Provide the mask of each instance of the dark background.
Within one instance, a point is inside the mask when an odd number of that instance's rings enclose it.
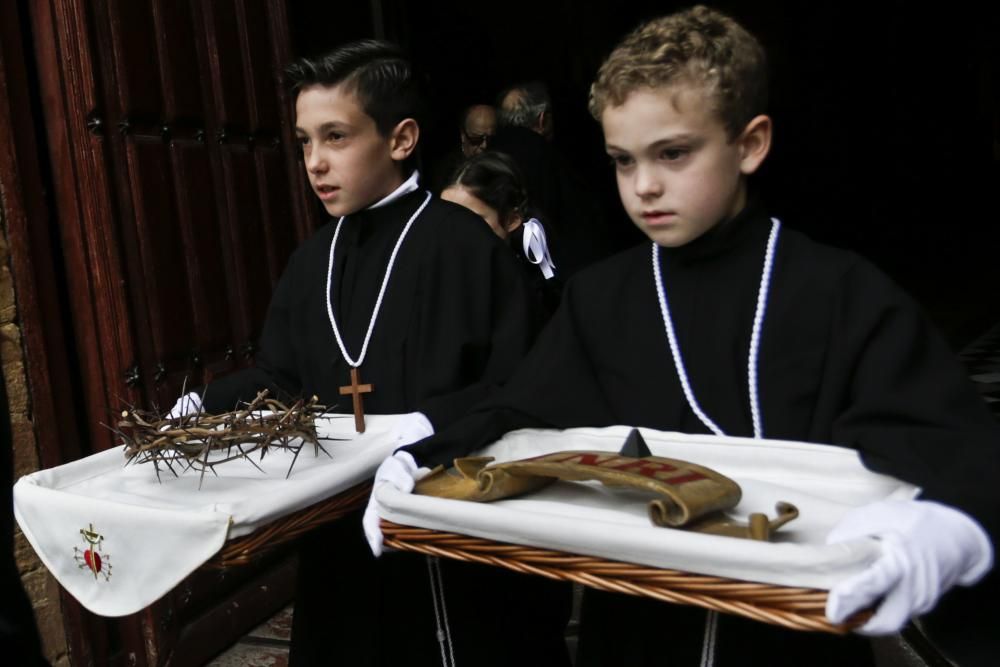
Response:
[[[15,449],[15,456],[36,448],[42,467],[52,467],[112,445],[106,424],[124,403],[170,405],[189,376],[199,383],[251,362],[269,294],[290,250],[322,222],[316,198],[308,191],[287,122],[288,105],[274,76],[294,55],[319,54],[349,40],[381,35],[405,45],[426,75],[432,114],[423,127],[427,167],[457,144],[457,115],[468,103],[492,101],[499,89],[521,78],[546,80],[555,97],[556,144],[600,196],[624,240],[632,228],[621,212],[598,126],[586,113],[587,89],[602,58],[639,21],[676,10],[680,4],[645,2],[474,2],[381,0],[144,0],[19,0],[0,4],[0,188],[23,337],[34,440]],[[996,4],[892,2],[868,4],[763,1],[719,4],[759,35],[771,55],[776,146],[754,186],[788,225],[870,256],[921,301],[957,348],[1000,319],[996,256],[1000,242],[995,205],[1000,129]],[[273,559],[237,572],[199,572],[145,613],[119,619],[95,618],[64,593],[59,600],[73,664],[200,664],[288,603],[295,561],[279,551]],[[43,637],[62,631],[49,616]]]
[[[850,248],[869,256],[917,298],[957,348],[997,318],[1000,308],[997,269],[1000,241],[996,203],[1000,158],[1000,81],[997,13],[992,3],[840,2],[771,1],[714,3],[758,35],[768,52],[772,74],[771,112],[777,126],[773,151],[753,184],[774,213],[789,225],[826,242]],[[427,2],[331,3],[322,8],[295,2],[289,9],[294,49],[298,55],[319,54],[349,39],[374,35],[372,14],[383,16],[382,36],[403,44],[427,76],[431,110],[423,135],[425,167],[457,144],[459,112],[470,103],[492,103],[503,86],[528,78],[546,81],[555,99],[555,144],[602,194],[614,225],[630,240],[629,223],[619,207],[598,124],[586,112],[587,89],[601,61],[625,33],[642,21],[689,5],[682,3],[634,1],[473,3],[456,0],[435,0]]]

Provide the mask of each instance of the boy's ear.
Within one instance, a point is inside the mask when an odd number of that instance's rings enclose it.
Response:
[[[415,119],[407,118],[398,123],[393,130],[390,136],[389,142],[391,154],[391,158],[395,161],[401,162],[410,156],[416,148],[419,138],[419,126]]]
[[[739,146],[741,160],[740,165],[741,174],[748,175],[756,171],[769,153],[772,139],[773,123],[769,116],[763,115],[758,115],[751,120],[737,139]]]

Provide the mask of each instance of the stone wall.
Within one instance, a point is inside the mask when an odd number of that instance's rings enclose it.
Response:
[[[17,302],[10,264],[3,210],[0,205],[0,354],[9,402],[13,442],[14,479],[38,469],[39,461],[32,420],[31,403],[25,369],[25,359],[17,311]],[[33,605],[45,654],[50,663],[56,667],[67,667],[69,663],[66,639],[61,610],[59,586],[39,560],[19,529],[15,528],[15,555],[25,589]]]

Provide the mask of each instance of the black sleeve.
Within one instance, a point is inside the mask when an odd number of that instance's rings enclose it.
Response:
[[[424,413],[438,431],[451,425],[492,394],[508,379],[528,350],[538,330],[538,315],[533,308],[520,270],[507,247],[487,229],[480,219],[471,219],[471,213],[457,208],[440,223],[440,233],[451,236],[453,243],[436,243],[419,276],[421,307],[419,324],[408,355],[418,357],[416,410]]]
[[[877,270],[863,262],[847,275],[835,326],[840,333],[832,346],[830,363],[841,365],[850,378],[847,403],[833,425],[833,442],[858,449],[867,468],[919,485],[924,497],[959,508],[976,518],[997,543],[1000,508],[1000,429],[943,339],[932,328],[916,304]]]
[[[562,428],[612,425],[614,421],[594,373],[586,345],[579,329],[572,281],[567,287],[562,304],[529,353],[521,363],[508,384],[456,424],[427,439],[404,448],[422,465],[450,464],[454,458],[462,457],[495,441],[507,432],[520,428]]]

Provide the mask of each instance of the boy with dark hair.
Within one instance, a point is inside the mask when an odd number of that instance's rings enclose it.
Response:
[[[411,166],[419,140],[420,92],[410,64],[393,44],[369,40],[348,44],[320,58],[299,60],[287,69],[287,80],[296,97],[295,129],[311,187],[333,219],[293,253],[273,295],[260,342],[256,367],[214,381],[209,387],[181,398],[173,412],[179,414],[202,408],[212,412],[227,411],[265,387],[282,396],[318,396],[320,403],[351,411],[340,390],[359,378],[374,389],[363,398],[367,412],[402,415],[393,437],[401,444],[412,442],[457,419],[507,377],[527,348],[535,329],[527,289],[508,249],[467,209],[435,198],[418,186],[418,174]],[[301,550],[291,658],[294,664],[371,664],[418,664],[438,657],[431,595],[424,559],[403,555],[377,563],[368,551],[360,528],[360,515],[350,515],[306,537]],[[392,639],[378,633],[392,627]]]
[[[767,79],[763,48],[735,21],[703,6],[641,25],[618,46],[601,68],[591,91],[591,112],[601,122],[623,205],[634,224],[652,241],[601,263],[570,281],[557,314],[503,391],[452,428],[404,449],[424,466],[450,462],[518,427],[560,428],[625,424],[671,431],[762,437],[834,444],[857,450],[866,466],[922,487],[922,500],[877,503],[848,514],[827,540],[879,539],[884,555],[863,573],[838,585],[830,594],[827,615],[835,623],[871,605],[877,610],[861,634],[895,633],[912,616],[926,613],[953,584],[973,585],[991,569],[1000,511],[1000,431],[941,339],[926,324],[917,306],[869,263],[852,253],[822,246],[771,219],[748,191],[747,178],[759,168],[771,148],[772,120],[766,115]],[[588,591],[584,604],[578,665],[667,664],[871,665],[871,649],[862,638],[792,632],[738,618],[624,596]],[[994,639],[981,634],[972,641],[973,652]]]
[[[339,391],[354,368],[376,389],[365,396],[365,408],[374,413],[421,413],[410,420],[415,433],[426,435],[459,416],[504,378],[529,343],[532,323],[522,298],[524,289],[505,249],[464,209],[436,199],[418,186],[419,175],[412,167],[419,138],[420,92],[410,64],[393,44],[370,40],[349,44],[320,58],[299,60],[288,68],[285,79],[296,96],[296,131],[311,186],[333,220],[295,251],[275,290],[264,327],[256,367],[214,381],[209,388],[185,396],[174,409],[180,413],[201,406],[211,412],[226,411],[266,387],[281,395],[317,395],[323,404],[344,404]]]

